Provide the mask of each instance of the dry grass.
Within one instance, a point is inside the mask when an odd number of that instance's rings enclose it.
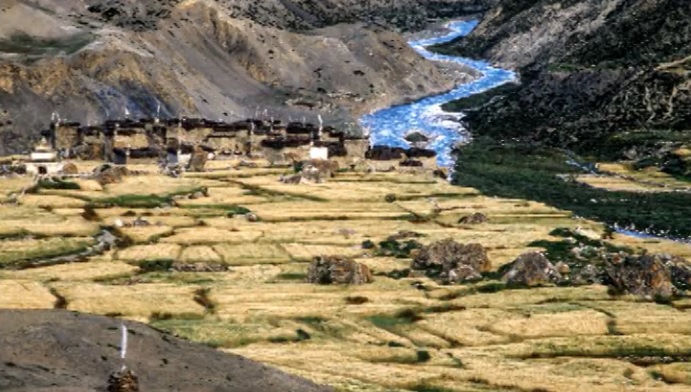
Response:
[[[187,199],[179,200],[178,204],[185,207],[198,206],[216,206],[247,205],[267,202],[267,198],[253,195],[246,190],[238,186],[234,186],[226,183],[224,187],[209,188],[209,197],[205,197],[196,199]]]
[[[391,279],[383,274],[409,267],[411,260],[377,256],[360,246],[365,239],[376,243],[401,230],[418,232],[422,244],[445,238],[486,246],[495,270],[528,249],[527,244],[539,239],[552,239],[548,234],[555,227],[581,228],[597,238],[602,231],[601,224],[572,218],[570,213],[538,203],[480,196],[474,189],[455,187],[430,177],[393,173],[342,173],[324,185],[285,185],[277,182],[283,168],[237,168],[238,162],[210,162],[211,173],[187,173],[182,180],[153,175],[133,177],[102,190],[84,183],[79,191],[56,191],[35,197],[55,201],[51,211],[33,206],[0,206],[0,234],[42,233],[46,240],[0,240],[0,259],[15,260],[33,252],[54,252],[94,234],[100,225],[111,226],[118,220],[128,224],[139,215],[154,225],[121,229],[135,244],[79,264],[70,264],[26,270],[0,272],[0,307],[53,307],[56,300],[47,286],[65,298],[68,309],[137,319],[192,339],[235,352],[346,391],[586,391],[689,391],[688,365],[679,363],[642,368],[621,359],[629,355],[689,355],[691,331],[687,299],[676,300],[672,306],[638,302],[634,297],[610,297],[605,286],[549,287],[520,290],[505,290],[495,281],[455,286],[441,286],[426,277]],[[203,186],[209,187],[210,197],[180,201],[181,207],[143,209],[113,207],[96,209],[91,222],[81,218],[81,207],[57,207],[59,201],[131,195],[166,195]],[[377,273],[373,284],[358,286],[320,286],[304,283],[309,261],[316,255],[353,256]],[[232,266],[231,271],[215,273],[185,273],[160,270],[141,273],[136,265],[146,261],[224,263]],[[615,235],[615,244],[691,257],[691,246]],[[233,205],[247,205],[261,220],[253,223],[240,216],[227,218],[227,210]],[[477,225],[459,225],[458,218],[476,212],[487,214],[491,221]],[[207,296],[214,305],[212,313],[194,301],[196,290],[209,288]],[[383,199],[391,192],[398,198],[391,204]],[[152,164],[141,169],[157,170]]]
[[[34,183],[33,179],[27,176],[28,177],[18,177],[0,178],[0,195],[7,196],[14,193],[20,193],[24,189],[30,187]]]
[[[280,245],[270,244],[244,244],[238,245],[222,244],[214,245],[214,250],[220,255],[227,264],[232,265],[274,264],[290,262],[290,258],[286,251]]]
[[[114,314],[141,319],[148,319],[157,313],[162,317],[171,316],[181,318],[202,318],[204,314],[204,308],[193,300],[197,287],[166,284],[144,284],[132,286],[111,286],[85,283],[77,285],[59,282],[51,285],[67,300],[68,309],[83,312],[103,315]]]
[[[86,202],[83,200],[62,196],[43,194],[26,194],[18,199],[20,204],[25,206],[32,207],[68,208],[80,208],[85,206]]]
[[[98,224],[84,220],[79,216],[71,215],[63,216],[55,211],[49,212],[37,208],[22,206],[4,206],[0,205],[0,235],[4,236],[22,233],[29,233],[44,236],[86,236],[95,234],[99,229]],[[70,210],[70,214],[74,214],[75,210]]]
[[[77,237],[75,238],[65,238],[55,237],[57,238],[35,239],[11,240],[0,241],[0,266],[7,265],[27,260],[55,257],[79,252],[95,242],[92,238]]]
[[[103,260],[94,260],[87,263],[73,263],[33,269],[0,272],[0,276],[5,279],[10,279],[38,281],[71,281],[69,282],[82,281],[99,280],[128,275],[136,272],[138,268],[122,262]]]
[[[627,176],[637,180],[646,181],[675,188],[685,189],[690,187],[689,183],[685,181],[679,180],[668,174],[661,171],[656,167],[652,167],[640,170],[633,170],[630,164],[622,163],[599,163],[598,166],[600,170],[604,172]]]
[[[169,237],[163,238],[161,242],[187,245],[200,244],[233,243],[240,244],[255,241],[262,233],[253,231],[232,231],[208,227],[196,227],[194,228],[185,228],[176,230],[175,234]]]
[[[134,227],[125,227],[120,229],[121,233],[135,243],[146,243],[156,239],[162,236],[167,235],[173,233],[173,228],[166,226],[138,226]]]
[[[352,247],[346,247],[323,245],[308,245],[293,243],[283,244],[283,246],[293,260],[306,260],[308,261],[317,256],[326,255],[336,255],[348,257],[355,257],[360,256],[367,252],[358,246]]]
[[[177,260],[182,249],[180,245],[174,244],[155,244],[153,245],[140,245],[134,246],[121,250],[117,253],[117,259],[132,262],[151,260]]]
[[[596,175],[582,175],[577,177],[577,181],[594,187],[614,191],[643,192],[670,192],[674,189],[653,186],[634,181],[616,177]]]
[[[138,194],[141,195],[149,195],[153,194],[160,195],[164,195],[176,193],[189,192],[200,186],[198,180],[185,178],[177,179],[171,177],[158,175],[145,175],[141,176],[126,176],[122,182],[107,185],[105,189],[108,195],[112,196]]]
[[[209,246],[191,246],[184,249],[183,250],[179,258],[179,260],[186,263],[207,262],[216,263],[220,263],[222,260],[221,256],[216,252]]]
[[[0,282],[0,308],[7,309],[53,309],[56,298],[50,292],[48,288],[35,281],[25,280],[16,280],[2,279]]]

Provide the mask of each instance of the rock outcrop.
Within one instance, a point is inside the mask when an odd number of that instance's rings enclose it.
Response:
[[[191,172],[203,172],[208,158],[208,153],[198,146],[195,146],[186,169]]]
[[[626,293],[631,294],[649,299],[663,299],[670,298],[676,294],[677,290],[672,281],[672,275],[670,269],[659,255],[646,255],[642,256],[633,256],[627,257],[615,264],[610,264],[605,270],[609,285],[615,293],[621,294]]]
[[[476,224],[485,223],[489,221],[489,219],[485,214],[481,213],[477,212],[479,213],[474,213],[470,215],[460,218],[458,222],[460,224]]]
[[[337,256],[320,256],[314,258],[308,269],[308,273],[307,282],[324,285],[329,284],[352,284],[359,285],[373,282],[373,278],[369,268],[365,265],[343,257]]]
[[[111,375],[108,380],[107,392],[139,392],[139,382],[138,378],[135,373],[128,369],[124,369],[112,374]]]
[[[529,252],[521,255],[508,266],[506,271],[501,279],[509,286],[517,286],[528,287],[556,283],[562,280],[562,276],[554,265],[541,252]]]
[[[411,269],[416,270],[422,270],[428,276],[438,280],[445,284],[451,284],[473,280],[482,279],[482,273],[490,272],[491,267],[491,263],[483,246],[479,244],[461,244],[450,239],[446,239],[429,245],[422,248],[418,251],[411,265]]]
[[[116,183],[121,182],[123,178],[129,174],[129,170],[123,166],[118,166],[110,164],[104,164],[94,169],[93,178],[102,186]]]

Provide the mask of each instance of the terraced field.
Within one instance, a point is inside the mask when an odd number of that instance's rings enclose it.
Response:
[[[442,286],[421,275],[397,279],[396,272],[410,267],[411,259],[380,255],[362,244],[369,240],[376,244],[401,230],[418,232],[423,244],[450,237],[462,243],[478,242],[487,248],[494,271],[513,260],[539,240],[550,240],[550,231],[564,226],[598,238],[604,227],[539,203],[483,196],[474,189],[452,186],[439,179],[412,174],[342,172],[325,184],[286,185],[277,181],[284,168],[220,168],[175,179],[152,174],[127,177],[124,182],[101,187],[87,180],[77,181],[81,189],[44,189],[18,197],[18,204],[0,204],[0,308],[60,308],[143,321],[186,338],[258,360],[345,391],[691,391],[691,301],[685,299],[659,304],[628,296],[612,297],[603,285],[509,289],[491,279],[468,285]],[[348,255],[369,266],[376,276],[373,284],[358,286],[319,286],[305,283],[308,261],[319,255]],[[114,249],[71,263],[40,263],[48,259],[90,248],[103,228],[115,233],[120,241]],[[691,246],[615,235],[614,244],[691,258]],[[0,180],[1,197],[10,200],[28,184],[19,180]],[[173,267],[198,263],[223,267],[214,272],[182,272]],[[473,225],[458,224],[459,217],[477,212],[485,213],[491,221]],[[137,356],[137,337],[131,337],[129,356]],[[257,218],[248,220],[247,209]]]

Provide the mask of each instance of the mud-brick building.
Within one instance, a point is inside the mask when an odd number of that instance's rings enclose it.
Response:
[[[183,118],[164,120],[153,119],[129,120],[110,120],[98,126],[82,126],[78,123],[52,122],[48,135],[54,148],[62,157],[109,161],[122,164],[139,159],[152,159],[189,154],[197,146],[208,152],[213,152],[217,155],[239,155],[265,158],[276,163],[300,159],[309,159],[311,148],[316,147],[327,149],[329,158],[347,157],[364,158],[370,141],[362,138],[349,138],[343,133],[331,127],[324,128],[308,123],[293,122],[285,124],[278,120],[266,121],[251,119],[229,123],[200,119]]]

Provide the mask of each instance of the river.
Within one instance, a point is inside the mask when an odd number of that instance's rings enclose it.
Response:
[[[428,60],[455,63],[474,68],[483,75],[470,83],[461,84],[448,92],[423,98],[411,103],[385,108],[363,116],[360,120],[362,127],[368,131],[372,145],[384,145],[394,147],[410,148],[410,144],[404,139],[407,134],[414,131],[421,132],[432,139],[427,147],[436,151],[438,165],[452,169],[454,162],[452,150],[455,145],[468,139],[468,134],[460,122],[463,114],[444,112],[441,107],[445,103],[474,95],[516,80],[517,76],[513,71],[492,67],[488,62],[430,52],[427,48],[433,45],[447,43],[461,37],[467,36],[480,23],[476,20],[447,22],[444,26],[446,32],[429,38],[408,41],[408,45]],[[664,239],[689,244],[691,240],[674,238],[634,230],[617,228],[618,233],[641,238]]]
[[[445,103],[474,95],[516,80],[516,74],[511,71],[493,67],[487,62],[429,52],[428,47],[437,44],[446,43],[469,34],[478,24],[477,20],[469,21],[453,21],[445,24],[445,33],[428,38],[408,41],[408,44],[418,53],[428,60],[455,63],[474,68],[483,75],[479,78],[469,83],[458,85],[452,90],[442,94],[426,97],[411,103],[387,108],[363,116],[360,120],[362,127],[368,131],[373,145],[384,145],[394,147],[410,148],[409,144],[404,137],[412,131],[419,131],[432,139],[427,147],[436,151],[438,165],[451,168],[454,162],[451,153],[454,145],[467,139],[468,135],[460,122],[462,114],[444,112],[440,107]]]

